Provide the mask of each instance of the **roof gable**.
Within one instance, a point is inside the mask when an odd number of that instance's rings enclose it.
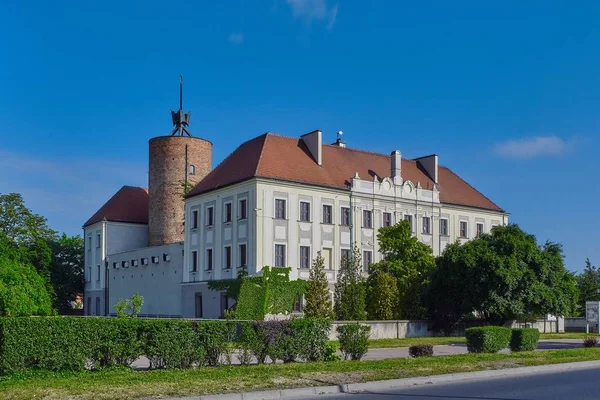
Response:
[[[84,227],[91,225],[104,220],[108,221],[144,224],[148,224],[148,210],[149,196],[147,190],[139,187],[124,186],[107,201],[84,225]]]

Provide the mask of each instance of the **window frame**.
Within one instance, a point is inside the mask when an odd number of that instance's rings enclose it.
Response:
[[[205,225],[206,227],[210,227],[214,226],[214,206],[207,206],[206,209],[206,218]]]
[[[459,223],[459,238],[466,239],[468,239],[468,233],[469,235],[468,228],[468,221],[462,220],[460,220]],[[463,223],[465,228],[464,231],[464,236],[462,231]]]
[[[299,201],[299,221],[302,222],[311,222],[311,203],[307,201]],[[306,206],[306,210],[302,209]]]
[[[362,227],[368,229],[373,229],[373,211],[371,210],[363,210],[363,216]],[[367,220],[367,214],[368,216],[368,224],[366,224]]]
[[[300,246],[299,255],[299,268],[304,269],[309,269],[311,260],[310,254],[311,254],[310,250],[310,246]],[[303,251],[306,251],[306,254],[304,258]],[[305,266],[303,266],[303,259],[305,262]]]
[[[223,212],[223,222],[226,223],[230,223],[232,222],[233,214],[233,208],[232,203],[233,202],[229,201],[224,203]]]
[[[370,269],[370,265],[374,264],[373,263],[373,251],[371,250],[363,250],[362,268],[362,272],[366,272],[368,273]],[[369,254],[368,261],[368,265],[367,263],[367,259],[366,254]]]
[[[323,204],[322,207],[322,223],[325,224],[332,224],[334,219],[333,218],[333,205],[331,204]],[[328,210],[328,212],[325,211]],[[328,218],[325,217],[328,216]]]
[[[101,233],[97,232],[99,233],[96,233],[96,247],[98,250],[101,246]]]
[[[245,243],[240,243],[242,244],[238,244],[239,260],[238,265],[239,263],[239,267],[247,267],[247,244]],[[244,263],[241,263],[243,259]],[[242,248],[243,246],[243,250],[242,252]]]
[[[351,249],[346,249],[342,248],[341,250],[340,257],[340,262],[342,262],[344,258],[345,254],[347,254],[347,259],[350,260],[351,256]]]
[[[244,198],[242,199],[238,199],[238,211],[239,215],[238,220],[243,220],[247,219],[247,200],[248,199]]]
[[[284,244],[275,244],[274,247],[274,266],[277,267],[285,267],[286,259],[286,245]],[[278,262],[278,257],[279,257],[278,253],[278,249],[282,249],[281,256],[281,262]]]
[[[392,217],[392,213],[388,212],[383,212],[382,215],[382,227],[388,227],[393,225]],[[386,217],[389,217],[389,221],[386,221]]]
[[[213,263],[214,253],[212,248],[208,248],[205,253],[206,255],[206,266],[205,270],[208,271],[213,271],[214,266]]]
[[[287,199],[279,198],[275,198],[274,205],[274,219],[276,219],[285,220],[287,216]],[[282,214],[281,216],[279,213],[280,210],[278,206],[279,204],[283,204],[283,206],[281,210]]]
[[[198,228],[199,218],[199,210],[195,209],[197,210],[192,210],[192,225],[191,229],[193,229],[193,230]]]
[[[101,279],[101,268],[100,264],[97,264],[97,275],[96,282],[99,282]]]
[[[224,269],[231,269],[233,264],[232,253],[232,246],[228,245],[224,247],[224,256],[225,262],[223,268]]]
[[[190,272],[195,273],[198,271],[198,251],[196,250],[192,250],[191,255],[192,260],[192,264]]]
[[[345,226],[350,226],[350,220],[351,222],[350,213],[350,207],[340,207],[340,225]],[[347,221],[344,220],[347,218]]]
[[[440,236],[449,236],[449,219],[447,218],[440,218]],[[445,227],[445,233],[444,230],[442,228],[442,221],[444,221],[446,226]]]
[[[476,237],[481,237],[485,232],[485,227],[484,223],[480,222],[476,222]],[[479,231],[479,227],[481,226],[481,231]]]
[[[431,217],[425,216],[423,216],[422,219],[422,233],[425,234],[429,234],[429,236],[432,232],[431,222]],[[427,224],[426,222],[427,220]]]

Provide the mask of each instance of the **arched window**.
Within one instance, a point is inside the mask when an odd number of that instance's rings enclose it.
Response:
[[[195,175],[196,169],[195,164],[194,166],[193,164],[189,166],[189,175]]]

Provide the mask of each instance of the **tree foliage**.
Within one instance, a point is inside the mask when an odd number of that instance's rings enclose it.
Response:
[[[118,299],[114,307],[118,317],[128,317],[132,318],[136,317],[140,313],[144,303],[144,297],[137,292],[129,299]]]
[[[367,296],[366,300],[367,306],[367,315],[369,320],[390,320],[399,318],[399,307],[398,286],[397,279],[388,272],[381,269],[377,269],[371,272],[367,280]]]
[[[23,264],[0,253],[0,316],[20,316],[43,315],[50,315],[53,313],[51,297],[46,289],[46,282],[31,265]]]
[[[448,246],[440,258],[432,276],[429,298],[431,309],[436,318],[436,327],[442,329],[449,329],[465,315],[475,315],[492,323],[501,323],[509,319],[530,318],[547,314],[560,315],[570,315],[575,308],[578,294],[574,276],[564,268],[561,245],[549,242],[539,247],[535,237],[523,231],[515,224],[502,227],[495,227],[490,234],[485,234],[464,244],[455,243]]]
[[[366,298],[365,281],[362,274],[360,249],[356,246],[353,249],[351,258],[343,258],[338,272],[334,295],[334,309],[336,320],[366,320]]]
[[[82,237],[78,236],[70,237],[64,234],[60,237],[51,243],[52,255],[52,261],[50,267],[50,281],[56,295],[54,306],[59,312],[68,310],[72,308],[71,304],[75,299],[78,294],[83,293],[84,285],[84,272],[83,268],[84,258],[84,241]]]
[[[417,239],[412,233],[410,222],[401,220],[397,225],[380,228],[377,236],[381,252],[384,258],[381,262],[372,265],[370,269],[371,273],[368,282],[369,292],[373,294],[370,298],[369,319],[391,319],[381,317],[386,314],[392,318],[415,319],[426,318],[427,314],[425,295],[431,271],[435,266],[435,259],[432,254],[431,248]],[[391,305],[389,300],[376,300],[378,289],[375,285],[382,285],[385,281],[388,286],[391,280],[385,274],[391,275],[396,281],[397,290],[388,289],[388,293],[394,296],[395,304]],[[380,306],[384,304],[382,301],[386,302],[388,309],[384,311]],[[376,304],[380,305],[378,309]]]
[[[333,314],[331,296],[329,289],[327,278],[324,267],[324,259],[319,251],[317,257],[313,260],[308,281],[306,285],[306,303],[304,313],[306,317],[325,318],[332,318]]]
[[[585,314],[585,305],[586,301],[600,301],[600,271],[593,265],[589,259],[586,259],[586,265],[582,273],[576,277],[576,282],[579,293],[578,314],[583,315]]]

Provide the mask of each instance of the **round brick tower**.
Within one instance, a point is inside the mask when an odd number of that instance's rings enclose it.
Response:
[[[169,136],[163,136],[152,138],[149,143],[149,246],[155,246],[182,241],[184,237],[185,206],[184,193],[191,189],[210,172],[212,164],[212,143],[206,140],[193,137],[188,129],[192,113],[183,111],[183,99],[182,95],[183,81],[180,75],[180,106],[178,111],[171,111],[174,128]]]
[[[184,237],[184,187],[192,188],[210,172],[212,163],[212,143],[200,138],[181,136],[162,136],[153,138],[149,142],[149,245],[154,246],[181,241]]]

